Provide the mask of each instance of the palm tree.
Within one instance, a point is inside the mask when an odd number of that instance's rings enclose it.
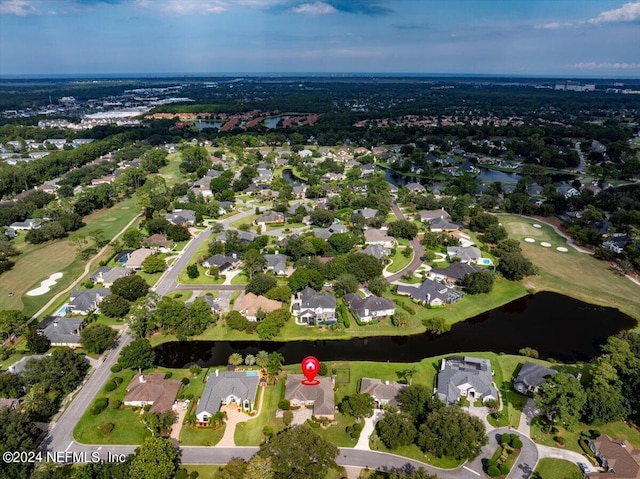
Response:
[[[256,362],[256,358],[254,355],[248,354],[245,358],[245,364],[249,366],[253,366]]]
[[[260,367],[262,368],[266,367],[266,366],[268,362],[268,354],[266,351],[262,350],[263,351],[259,351],[255,359],[255,363]]]
[[[240,366],[238,365],[242,364],[243,360],[242,356],[238,353],[233,353],[229,356],[228,360],[228,364],[235,366]]]

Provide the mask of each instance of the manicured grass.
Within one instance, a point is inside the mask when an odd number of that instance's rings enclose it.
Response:
[[[529,291],[554,291],[590,303],[617,308],[635,318],[640,320],[640,302],[636,300],[640,295],[640,287],[623,277],[612,271],[607,262],[598,260],[587,254],[578,252],[550,227],[534,219],[508,215],[500,215],[499,218],[511,237],[520,241],[523,254],[532,261],[538,270],[538,275],[525,278],[522,283]],[[555,249],[559,246],[566,247],[569,251],[563,254]],[[552,247],[546,249],[539,244],[543,241],[551,243]],[[525,237],[532,237],[536,242],[531,244],[523,241]],[[532,228],[533,223],[540,223],[543,228]]]
[[[248,276],[244,273],[240,273],[236,275],[231,279],[231,284],[236,285],[244,285],[248,284],[249,280]]]
[[[583,476],[578,466],[572,462],[560,459],[544,458],[539,461],[535,471],[534,476],[540,479],[581,479]]]
[[[388,272],[395,273],[400,271],[408,265],[412,260],[415,253],[413,252],[407,258],[404,254],[407,247],[402,245],[395,248],[395,254],[391,258],[391,264],[386,268]]]
[[[425,454],[418,446],[414,445],[402,446],[393,450],[387,449],[374,434],[370,442],[370,446],[371,450],[391,453],[427,463],[433,466],[444,469],[452,469],[460,466],[466,461],[460,461],[446,457],[438,458],[430,454]]]
[[[254,220],[260,216],[265,213],[261,213],[260,215],[253,214],[242,218],[233,222],[231,222],[229,226],[232,228],[238,228],[243,225],[247,224],[251,225],[250,231],[255,231]]]
[[[355,423],[355,419],[337,412],[335,416],[335,420],[337,424],[331,426],[326,429],[320,428],[313,428],[313,431],[326,440],[339,447],[354,447],[357,442],[357,438],[351,438],[349,434],[346,433],[345,428],[354,424]]]
[[[94,417],[87,409],[74,430],[74,439],[80,443],[91,444],[140,444],[145,438],[151,435],[150,431],[143,426],[140,420],[140,408],[123,407],[119,409],[113,409],[109,406],[98,415]],[[123,401],[127,386],[137,371],[123,370],[118,373],[114,373],[111,377],[119,376],[124,379],[113,392],[106,392],[103,388],[97,397],[106,397],[111,402],[115,400]],[[97,429],[102,425],[109,422],[115,425],[114,429],[109,435],[105,436]]]
[[[273,428],[274,433],[276,433],[284,428],[284,424],[281,418],[276,418],[275,413],[279,401],[283,395],[285,378],[281,378],[275,386],[267,386],[264,392],[262,403],[259,415],[246,422],[237,425],[234,437],[236,446],[258,446],[264,441],[263,428],[268,425]]]
[[[153,274],[142,272],[144,271],[137,271],[136,274],[142,277],[150,286],[154,286],[155,284],[163,274],[162,272],[152,273]]]
[[[85,262],[77,257],[77,249],[66,238],[37,245],[28,244],[24,242],[24,233],[20,233],[20,239],[16,243],[22,254],[13,258],[15,264],[12,270],[3,273],[0,283],[0,309],[14,309],[21,310],[28,315],[32,315],[57,293],[63,290],[83,272]],[[84,218],[85,226],[74,233],[86,235],[99,228],[103,230],[102,237],[106,239],[114,236],[135,216],[139,213],[133,197],[113,206],[112,208],[96,211]],[[46,295],[31,297],[23,295],[28,291],[40,285],[41,281],[48,278],[51,274],[62,271],[63,275]],[[10,291],[14,293],[13,297],[7,296]],[[94,262],[97,269],[97,262]]]
[[[197,278],[191,278],[187,275],[186,266],[179,274],[177,280],[178,283],[199,285],[204,284],[222,284],[224,281],[224,275],[220,275],[218,279],[206,275],[207,269],[198,264],[197,267],[200,274]],[[199,246],[189,261],[187,266],[195,264],[202,258],[206,258],[210,256],[208,250],[208,243],[206,242]]]
[[[159,172],[161,176],[165,179],[168,186],[172,186],[178,183],[183,179],[184,179],[184,175],[179,171],[179,166],[182,161],[182,156],[180,152],[175,152],[177,153],[172,153],[167,156],[168,165],[162,168],[161,168]]]
[[[184,446],[214,446],[220,441],[226,428],[226,424],[219,428],[191,426],[184,424],[180,432],[180,444]]]

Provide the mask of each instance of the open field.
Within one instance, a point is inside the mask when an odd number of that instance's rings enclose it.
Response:
[[[58,292],[63,290],[82,273],[85,263],[77,257],[77,250],[66,238],[37,245],[28,244],[24,242],[24,232],[21,239],[15,243],[22,254],[14,258],[15,262],[13,269],[2,274],[0,282],[0,309],[18,309],[29,315],[33,314]],[[93,231],[99,229],[103,230],[102,238],[110,239],[122,229],[132,218],[138,214],[134,198],[130,198],[113,206],[112,208],[97,211],[83,218],[86,225],[75,233],[87,235]],[[56,272],[62,272],[63,276],[51,287],[50,291],[40,296],[23,296],[26,292],[40,285],[40,282]],[[8,296],[8,292],[14,292],[13,298]]]
[[[541,224],[542,228],[534,228],[535,219],[521,217],[510,215],[499,215],[500,220],[509,233],[510,237],[520,241],[523,254],[532,261],[538,270],[538,275],[525,278],[523,282],[527,289],[533,291],[554,291],[587,302],[616,308],[636,319],[640,319],[640,287],[627,279],[612,271],[607,262],[598,260],[587,254],[578,252],[549,226]],[[539,244],[544,241],[550,243],[552,247],[544,248]],[[536,243],[528,243],[524,241],[525,236],[534,239]],[[568,252],[558,252],[556,247],[566,247]]]

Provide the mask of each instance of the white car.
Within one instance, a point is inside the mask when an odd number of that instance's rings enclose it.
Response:
[[[188,407],[190,403],[190,400],[186,400],[183,402],[182,409],[185,410],[188,408]]]
[[[590,468],[587,464],[582,462],[578,462],[577,464],[581,471],[586,474],[587,473],[591,472]]]

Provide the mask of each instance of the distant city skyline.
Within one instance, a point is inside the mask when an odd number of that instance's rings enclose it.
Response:
[[[0,76],[93,75],[229,74],[234,72],[264,74],[414,73],[419,74],[548,76],[574,78],[640,78],[640,1],[590,0],[177,0],[0,0]]]

